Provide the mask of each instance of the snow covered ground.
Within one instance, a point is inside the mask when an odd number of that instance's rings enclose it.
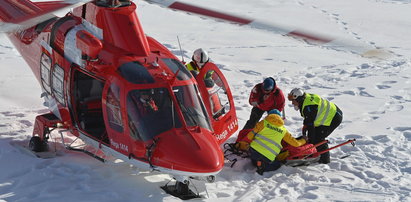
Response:
[[[350,138],[357,138],[356,147],[346,146],[333,150],[330,164],[305,167],[283,167],[276,171],[258,175],[247,160],[241,160],[231,169],[228,164],[217,176],[216,182],[206,184],[209,196],[202,201],[359,201],[411,201],[411,143],[411,25],[411,0],[279,0],[224,0],[193,0],[189,2],[242,15],[306,29],[340,38],[349,39],[368,46],[382,47],[392,54],[381,60],[366,58],[348,52],[315,46],[268,32],[210,20],[165,9],[139,1],[138,13],[147,34],[155,38],[179,55],[176,36],[179,36],[186,60],[196,48],[203,47],[223,71],[229,82],[235,98],[240,127],[244,125],[249,115],[248,95],[253,86],[268,76],[273,76],[286,94],[295,87],[303,88],[308,92],[319,94],[336,103],[344,111],[344,121],[329,139],[332,145]],[[46,111],[40,98],[40,88],[31,71],[5,36],[0,35],[0,201],[180,201],[159,189],[171,178],[164,174],[144,172],[123,164],[104,164],[83,154],[63,150],[59,144],[51,145],[59,151],[57,157],[49,159],[39,159],[19,150],[12,144],[29,141],[35,116]],[[299,135],[302,119],[287,101],[287,127],[295,136]],[[347,154],[352,154],[348,158],[338,159]],[[59,138],[56,132],[52,138]],[[235,141],[234,135],[229,141]]]

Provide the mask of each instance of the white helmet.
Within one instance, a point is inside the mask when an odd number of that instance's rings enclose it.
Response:
[[[298,88],[294,88],[294,90],[293,88],[289,94],[288,93],[288,98],[290,101],[293,100],[297,99],[299,97],[304,95],[304,91],[302,89]]]
[[[204,50],[202,48],[198,48],[200,49],[195,50],[193,54],[192,59],[194,61],[199,65],[201,65],[209,61],[208,53]]]

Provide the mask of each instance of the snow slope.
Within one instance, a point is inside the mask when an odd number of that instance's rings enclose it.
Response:
[[[411,0],[307,0],[281,1],[259,0],[250,1],[242,0],[191,0],[190,2],[239,14],[306,29],[372,46],[382,47],[392,55],[382,60],[365,58],[348,52],[319,47],[267,32],[206,19],[169,10],[139,1],[138,14],[147,34],[157,39],[179,55],[176,35],[180,38],[186,60],[196,48],[201,47],[207,50],[215,63],[219,65],[229,82],[235,98],[240,127],[245,124],[251,108],[248,103],[248,95],[253,86],[268,76],[273,76],[286,94],[294,87],[302,87],[308,92],[319,94],[336,103],[344,111],[344,121],[329,138],[333,145],[350,138],[357,138],[356,147],[346,146],[332,151],[330,164],[305,167],[283,167],[276,171],[258,175],[247,160],[242,159],[231,169],[228,164],[217,176],[216,182],[206,184],[209,197],[202,201],[378,201],[411,201],[411,144],[411,44]],[[59,150],[57,158],[39,159],[18,149],[12,144],[27,142],[32,131],[35,116],[46,111],[40,98],[40,87],[30,70],[5,36],[0,35],[0,201],[180,201],[159,189],[171,178],[164,174],[145,172],[123,164],[103,164],[83,154],[63,150],[60,144],[52,144],[51,148]],[[287,127],[295,136],[299,135],[302,119],[287,101]],[[338,159],[347,154],[352,154],[348,158]],[[54,133],[53,138],[58,139],[58,133]]]

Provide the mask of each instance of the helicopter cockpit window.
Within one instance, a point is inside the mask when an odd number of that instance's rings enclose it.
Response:
[[[179,70],[177,77],[178,80],[188,80],[192,78],[192,75],[182,63],[174,59],[164,58],[166,59],[162,59],[165,64],[175,73]]]
[[[228,95],[227,97],[226,87],[222,81],[220,75],[219,77],[218,73],[211,70],[209,70],[206,75],[210,75],[204,78],[204,82],[208,93],[208,97],[210,102],[212,114],[214,119],[218,120],[218,118],[230,111],[231,106],[230,105]]]
[[[51,58],[47,55],[43,53],[41,57],[40,66],[41,76],[41,80],[43,88],[49,93],[51,92],[50,83],[50,74],[51,62]]]
[[[154,79],[144,66],[137,62],[130,62],[122,65],[118,68],[119,73],[120,71],[121,76],[125,78],[128,81],[135,84],[143,84],[154,83]]]
[[[107,115],[109,124],[111,128],[119,132],[123,132],[123,123],[121,115],[120,100],[120,90],[118,86],[113,84],[112,84],[109,89],[107,93],[106,101],[107,109]]]
[[[54,67],[52,75],[52,87],[53,93],[55,97],[60,104],[65,105],[64,92],[63,85],[64,87],[63,79],[64,81],[64,71],[60,66],[56,64]]]
[[[175,103],[173,102],[167,89],[165,88],[154,88],[150,89],[142,89],[130,91],[127,96],[127,106],[128,122],[130,130],[130,134],[134,139],[146,141],[152,139],[156,136],[173,128],[181,128],[182,124],[175,107]]]
[[[205,108],[198,95],[199,95],[198,91],[194,85],[188,85],[186,86],[181,86],[173,87],[173,90],[183,114],[185,120],[188,126],[199,126],[207,129],[211,131],[209,120],[207,116]]]

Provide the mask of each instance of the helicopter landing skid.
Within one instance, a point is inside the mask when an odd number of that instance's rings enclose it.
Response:
[[[87,150],[83,149],[76,148],[72,147],[68,146],[70,147],[66,147],[66,149],[73,151],[83,152],[84,153],[104,163],[106,162],[106,159],[103,158]]]
[[[187,200],[195,198],[202,198],[197,192],[197,194],[192,191],[189,187],[189,183],[188,181],[185,183],[179,181],[175,181],[177,182],[173,185],[169,185],[169,182],[165,185],[161,187],[165,192],[169,194],[179,198],[183,200]]]

